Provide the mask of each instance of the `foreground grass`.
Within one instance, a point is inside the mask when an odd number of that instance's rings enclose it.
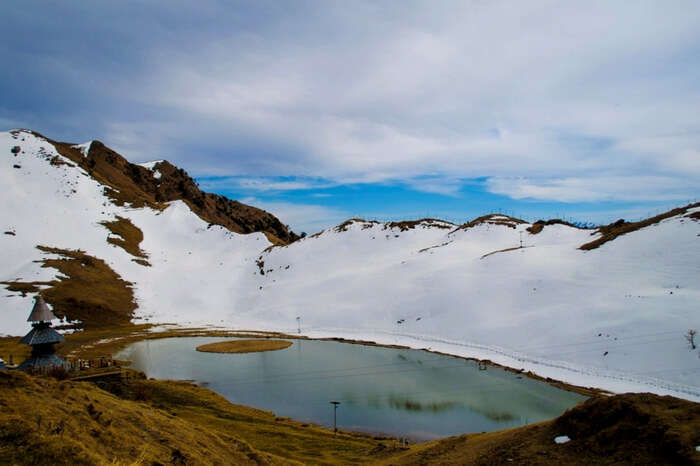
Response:
[[[248,444],[233,436],[205,430],[202,426],[177,417],[163,410],[154,409],[146,403],[121,399],[86,382],[64,382],[30,376],[16,371],[2,371],[0,377],[0,464],[60,465],[70,464],[284,464],[283,459],[257,452]]]

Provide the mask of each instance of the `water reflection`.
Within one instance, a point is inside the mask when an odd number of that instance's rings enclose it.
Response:
[[[388,405],[395,409],[403,409],[409,411],[430,411],[435,413],[452,409],[459,404],[452,401],[437,402],[435,401],[429,402],[423,402],[391,395],[390,394]]]
[[[496,430],[552,418],[581,401],[584,397],[497,368],[479,369],[475,362],[420,351],[363,346],[329,341],[296,341],[287,349],[266,353],[232,354],[201,353],[193,350],[197,346],[226,338],[193,337],[155,340],[132,344],[116,357],[134,361],[133,367],[155,378],[190,379],[204,383],[233,402],[273,411],[278,415],[331,426],[333,419],[328,400],[339,400],[338,424],[341,428],[412,437],[421,440],[468,432]]]

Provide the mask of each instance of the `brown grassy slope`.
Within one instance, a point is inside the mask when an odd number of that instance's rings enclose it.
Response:
[[[575,225],[571,223],[560,219],[551,219],[546,221],[542,220],[538,220],[529,227],[525,229],[533,235],[540,233],[544,228],[546,226],[558,224],[565,225],[573,228],[582,229],[586,229]]]
[[[75,464],[196,464],[258,464],[283,463],[279,459],[257,452],[247,444],[229,433],[212,431],[162,410],[153,409],[146,404],[121,399],[85,382],[79,383],[32,377],[20,372],[1,371],[0,379],[0,462],[4,464],[48,465]]]
[[[501,225],[516,229],[516,225],[528,223],[523,220],[501,214],[489,214],[477,218],[454,229],[451,233],[461,230],[465,230],[481,224],[496,225]]]
[[[164,209],[164,202],[183,200],[201,218],[208,223],[222,226],[236,233],[264,232],[273,243],[289,244],[299,237],[292,232],[273,215],[265,211],[218,195],[202,192],[194,181],[183,169],[179,169],[166,161],[161,162],[155,166],[162,175],[160,179],[153,178],[153,172],[143,167],[130,163],[122,156],[98,141],[93,141],[87,157],[69,143],[57,142],[34,133],[55,145],[58,152],[84,169],[95,179],[110,189],[106,189],[106,193],[118,206],[128,202],[135,207],[146,206],[157,209]]]
[[[212,343],[198,346],[195,350],[202,352],[227,353],[243,353],[262,352],[280,350],[287,348],[292,345],[293,342],[281,340],[257,339],[253,340],[237,340]]]
[[[422,218],[424,219],[406,221],[396,222],[390,222],[385,224],[385,229],[399,228],[402,232],[407,230],[412,229],[419,225],[425,225],[441,229],[450,229],[453,225],[449,222],[437,219],[429,218]]]
[[[38,290],[37,285],[50,285],[40,291],[44,299],[51,304],[57,317],[64,317],[69,320],[81,320],[85,327],[118,325],[130,322],[136,308],[131,283],[124,280],[102,260],[86,254],[79,250],[68,250],[41,246],[37,246],[41,251],[62,256],[57,259],[47,258],[41,260],[42,266],[55,268],[61,273],[56,280],[49,282],[2,282],[10,289],[22,288]]]
[[[665,219],[685,213],[690,209],[700,207],[700,203],[694,203],[686,206],[674,209],[651,218],[636,222],[626,222],[622,219],[605,226],[600,227],[592,234],[599,233],[603,236],[595,240],[580,246],[579,249],[584,250],[589,250],[597,248],[606,242],[611,241],[620,236],[660,222]]]
[[[585,465],[594,464],[603,465],[626,464],[647,465],[670,464],[700,464],[700,452],[695,452],[695,446],[700,444],[700,404],[674,398],[647,394],[627,394],[610,397],[595,397],[569,410],[554,420],[517,428],[489,433],[464,435],[416,446],[404,454],[387,460],[385,464],[463,464],[486,465],[515,464],[545,465],[556,464]],[[561,445],[554,442],[554,437],[568,435],[572,441]]]
[[[147,259],[148,255],[140,248],[140,244],[143,240],[144,236],[142,231],[132,223],[130,219],[117,216],[115,221],[107,221],[101,222],[112,234],[118,236],[118,238],[110,237],[106,240],[110,243],[122,248],[128,253],[136,258]]]

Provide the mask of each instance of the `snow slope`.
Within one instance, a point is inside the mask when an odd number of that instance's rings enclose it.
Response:
[[[0,280],[49,280],[55,276],[53,269],[44,269],[32,261],[43,257],[36,245],[82,250],[104,260],[126,280],[134,283],[139,318],[156,322],[296,332],[299,321],[303,335],[365,339],[486,359],[568,382],[616,391],[651,391],[700,401],[700,360],[698,350],[692,351],[682,335],[690,328],[700,328],[700,222],[680,216],[620,237],[588,252],[576,248],[593,239],[591,232],[562,225],[548,225],[537,236],[526,232],[527,224],[509,226],[484,223],[464,230],[445,223],[422,223],[406,230],[380,223],[353,222],[286,246],[272,248],[263,234],[238,235],[220,227],[209,227],[181,202],[173,202],[164,212],[115,206],[104,196],[102,187],[77,167],[49,163],[58,154],[50,143],[26,132],[0,134],[2,206],[0,229],[16,235],[0,234]],[[109,232],[98,222],[113,219],[117,215],[128,218],[145,233],[141,248],[149,254],[150,268],[134,263],[125,251],[106,242]],[[25,334],[31,299],[7,292],[0,299],[0,333]],[[14,157],[9,150],[19,144],[23,152]],[[512,250],[519,245],[521,232],[526,247]]]

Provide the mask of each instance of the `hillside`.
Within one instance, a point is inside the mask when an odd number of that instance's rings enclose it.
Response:
[[[296,332],[298,316],[302,333],[315,337],[345,337],[407,346],[484,359],[578,385],[598,387],[615,392],[646,391],[700,400],[700,359],[683,336],[690,329],[700,329],[700,247],[700,205],[692,205],[641,223],[618,222],[599,229],[583,229],[558,221],[528,223],[501,215],[485,216],[461,226],[433,219],[392,223],[368,222],[357,219],[281,247],[263,233],[240,234],[202,217],[192,196],[176,196],[179,177],[164,162],[126,170],[149,182],[138,183],[121,169],[108,169],[111,153],[95,142],[69,149],[29,132],[0,133],[0,149],[5,165],[1,171],[3,213],[0,241],[1,280],[9,291],[0,298],[2,334],[25,334],[32,294],[40,290],[59,314],[91,326],[131,321]],[[157,181],[172,176],[174,185],[158,189]],[[23,151],[15,156],[10,150],[18,144]]]
[[[53,145],[58,153],[71,161],[84,170],[93,178],[109,189],[105,189],[105,194],[117,205],[129,205],[136,208],[145,207],[156,209],[164,209],[164,203],[180,200],[186,203],[190,209],[202,219],[212,225],[221,225],[233,232],[245,234],[263,231],[274,244],[287,244],[299,238],[274,216],[260,209],[240,203],[222,196],[201,191],[195,182],[183,169],[175,167],[166,160],[162,160],[139,165],[130,163],[122,156],[98,141],[93,141],[83,144],[56,142],[32,132],[36,138],[43,139]],[[56,159],[52,159],[52,163],[63,163]]]

